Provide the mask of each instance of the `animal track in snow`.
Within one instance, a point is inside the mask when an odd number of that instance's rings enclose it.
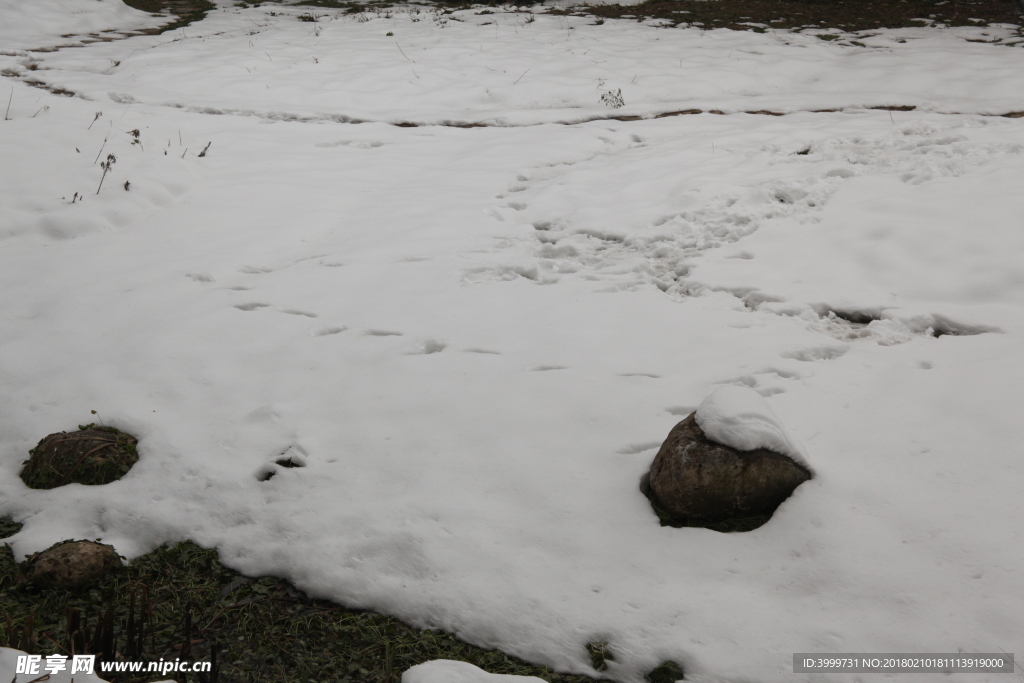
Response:
[[[275,268],[265,267],[248,266],[244,266],[238,269],[240,273],[251,275],[260,275],[269,273],[274,272]]]
[[[347,330],[348,328],[344,326],[337,327],[332,327],[324,328],[310,332],[311,336],[329,336],[338,334]]]
[[[859,308],[839,307],[835,308],[825,304],[791,305],[766,296],[761,303],[751,304],[747,296],[742,299],[752,309],[805,320],[808,328],[842,342],[869,341],[885,346],[901,344],[918,337],[969,336],[987,333],[998,333],[1003,331],[997,327],[962,323],[941,315],[901,314],[898,308],[863,307]]]
[[[240,310],[249,312],[263,308],[269,307],[270,304],[258,302],[235,304],[234,307]]]
[[[555,284],[563,277],[611,281],[617,290],[654,285],[671,296],[686,297],[706,291],[709,286],[690,278],[691,263],[705,251],[737,243],[769,221],[790,217],[808,222],[849,179],[864,175],[897,175],[906,183],[919,184],[939,178],[963,175],[998,158],[1023,152],[1023,146],[974,143],[969,137],[967,128],[984,126],[976,120],[911,123],[879,133],[839,136],[803,145],[763,144],[756,148],[732,150],[712,182],[703,180],[681,167],[678,184],[662,198],[652,197],[664,211],[630,224],[633,214],[651,213],[649,205],[637,202],[629,182],[611,183],[610,178],[651,178],[651,148],[636,147],[636,140],[606,138],[607,149],[571,163],[543,164],[518,174],[508,189],[517,199],[491,210],[497,218],[533,226],[529,234],[504,239],[499,262],[467,269],[463,278],[468,282],[526,279],[541,284]],[[738,248],[733,258],[750,260],[755,255]],[[694,154],[688,143],[680,142],[679,155]],[[662,157],[672,152],[672,142],[659,144]],[[623,216],[622,227],[604,216]],[[593,187],[605,187],[607,191],[594,194]],[[769,179],[751,183],[750,177]],[[636,212],[622,208],[636,206]]]
[[[255,476],[258,481],[263,482],[268,481],[278,474],[282,468],[287,469],[302,468],[306,466],[307,451],[297,444],[293,444],[275,456],[273,461],[265,464],[258,469]]]
[[[815,346],[784,352],[780,355],[785,358],[789,358],[805,362],[826,360],[830,360],[841,357],[849,350],[847,345],[841,346],[826,346]]]
[[[426,355],[438,353],[447,348],[447,344],[433,339],[425,339],[417,348],[417,350],[413,351],[411,355]]]
[[[376,329],[369,329],[364,332],[364,336],[386,337],[391,336],[403,336],[402,332],[382,330]]]
[[[313,313],[294,309],[282,309],[281,312],[287,314],[307,317],[312,318],[317,318],[318,314]]]

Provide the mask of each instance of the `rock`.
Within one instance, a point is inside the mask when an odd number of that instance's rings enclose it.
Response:
[[[26,562],[28,566],[26,574],[30,580],[42,586],[69,589],[77,589],[95,582],[123,567],[120,557],[112,546],[90,541],[69,541],[57,544],[46,550],[31,556]]]
[[[69,483],[78,483],[88,485],[102,485],[119,479],[139,460],[136,448],[137,438],[111,427],[98,427],[88,425],[75,432],[59,432],[46,437],[31,451],[29,460],[25,461],[20,476],[29,487],[37,489],[49,489]]]
[[[653,502],[671,517],[681,520],[697,520],[705,522],[717,522],[733,518],[770,514],[802,483],[813,476],[808,468],[789,457],[765,448],[743,451],[711,441],[700,428],[694,413],[676,425],[671,431],[652,464],[649,476],[649,494]]]

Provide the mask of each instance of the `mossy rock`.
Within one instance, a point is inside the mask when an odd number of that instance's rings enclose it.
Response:
[[[35,554],[26,559],[24,566],[27,577],[39,586],[75,590],[88,586],[123,568],[120,557],[112,546],[85,540],[81,541],[69,540],[58,543],[46,550]]]
[[[86,485],[103,485],[119,479],[139,460],[136,437],[115,428],[90,424],[79,427],[78,432],[59,432],[45,437],[30,453],[30,458],[24,462],[20,476],[27,486],[36,489],[50,489],[70,483],[78,483]]]

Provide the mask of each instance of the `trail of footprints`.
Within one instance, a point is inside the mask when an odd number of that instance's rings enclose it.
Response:
[[[889,136],[873,139],[857,136],[827,140],[803,148],[765,147],[775,163],[798,167],[833,162],[836,166],[818,175],[776,179],[744,192],[722,192],[708,197],[701,206],[663,215],[637,236],[573,225],[560,216],[540,216],[530,213],[531,194],[543,190],[557,178],[606,162],[610,153],[643,145],[643,139],[633,134],[626,145],[603,137],[607,149],[579,161],[543,166],[521,174],[498,199],[506,201],[491,213],[503,221],[507,215],[532,226],[532,235],[524,241],[508,238],[500,246],[505,252],[519,257],[513,262],[466,270],[466,282],[525,279],[541,284],[555,284],[565,275],[607,282],[612,289],[630,289],[653,284],[670,296],[681,298],[700,294],[706,287],[689,279],[689,262],[705,251],[737,242],[767,221],[784,216],[815,214],[847,179],[871,173],[897,173],[903,182],[917,185],[936,178],[960,175],[1002,154],[1021,153],[1021,149],[973,145],[952,129],[966,124],[961,122],[943,127],[925,124],[906,126]],[[969,335],[1000,331],[990,327],[965,325],[941,316],[925,316],[910,320],[894,320],[882,310],[792,306],[760,291],[729,291],[749,309],[796,318],[834,341],[782,352],[781,358],[801,364],[830,361],[844,356],[853,341],[869,340],[882,345],[900,344],[917,336]],[[741,384],[768,396],[786,391],[779,385],[811,374],[791,367],[771,367],[724,380],[721,384]],[[283,470],[305,467],[307,454],[297,444],[280,453],[256,472],[257,480],[267,482]],[[344,265],[318,253],[275,267],[243,266],[240,273],[258,277],[312,259],[325,268]],[[298,308],[276,308],[264,300],[232,304],[240,312],[272,311],[316,320],[319,314]],[[449,344],[430,338],[416,342],[407,354],[428,355],[445,351]],[[659,441],[625,445],[616,452],[623,455],[642,455],[661,446]],[[311,337],[328,337],[350,331],[344,324],[312,329]],[[378,338],[406,336],[397,330],[369,328],[357,332],[363,336]],[[567,365],[526,366],[526,371],[545,373],[568,370]],[[660,379],[659,375],[643,372],[619,373],[630,381]],[[669,406],[665,412],[682,417],[691,414],[696,406]],[[500,355],[501,351],[473,347],[461,349],[466,354]],[[197,283],[213,283],[213,277],[205,273],[188,273]],[[738,250],[735,257],[751,259],[754,255]],[[252,288],[238,285],[229,289],[246,292]],[[921,361],[920,369],[931,369],[931,362]]]
[[[768,221],[786,216],[816,222],[815,215],[848,179],[863,175],[894,174],[907,184],[922,184],[938,178],[959,176],[999,158],[1024,152],[1021,145],[978,144],[970,141],[963,129],[983,125],[977,121],[963,120],[939,124],[922,122],[901,126],[889,133],[831,138],[804,146],[764,145],[759,152],[768,155],[768,166],[783,165],[792,169],[790,177],[702,195],[700,204],[662,215],[643,228],[622,232],[576,224],[566,217],[531,210],[531,201],[570,186],[598,173],[614,173],[618,163],[636,163],[629,156],[633,148],[644,147],[644,141],[636,135],[616,140],[602,137],[607,149],[580,160],[545,165],[520,173],[504,193],[496,196],[505,202],[490,212],[495,218],[532,226],[532,234],[523,239],[508,237],[497,246],[508,256],[502,263],[468,269],[463,275],[466,282],[526,280],[550,286],[566,276],[607,283],[607,291],[630,290],[653,285],[678,300],[713,290],[690,276],[690,263],[705,251],[736,243]],[[785,357],[805,362],[830,360],[844,355],[848,343],[865,340],[884,345],[901,344],[919,336],[970,335],[1000,331],[991,327],[963,324],[938,315],[902,318],[891,312],[874,309],[853,310],[822,306],[790,305],[780,298],[748,289],[727,291],[750,309],[800,319],[810,328],[841,343],[787,351]],[[731,258],[752,259],[754,255],[738,249]],[[595,198],[595,202],[614,202],[614,198]]]

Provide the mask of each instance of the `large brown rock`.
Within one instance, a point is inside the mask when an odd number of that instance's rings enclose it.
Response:
[[[42,586],[54,587],[73,590],[86,586],[123,567],[120,557],[112,546],[89,541],[74,541],[60,543],[27,559],[28,568],[26,575],[32,581]]]
[[[802,483],[811,478],[811,472],[789,457],[763,448],[743,452],[707,439],[697,422],[694,413],[676,425],[665,440],[651,467],[649,477],[649,493],[654,503],[676,519],[713,522],[739,517],[771,514]]]

